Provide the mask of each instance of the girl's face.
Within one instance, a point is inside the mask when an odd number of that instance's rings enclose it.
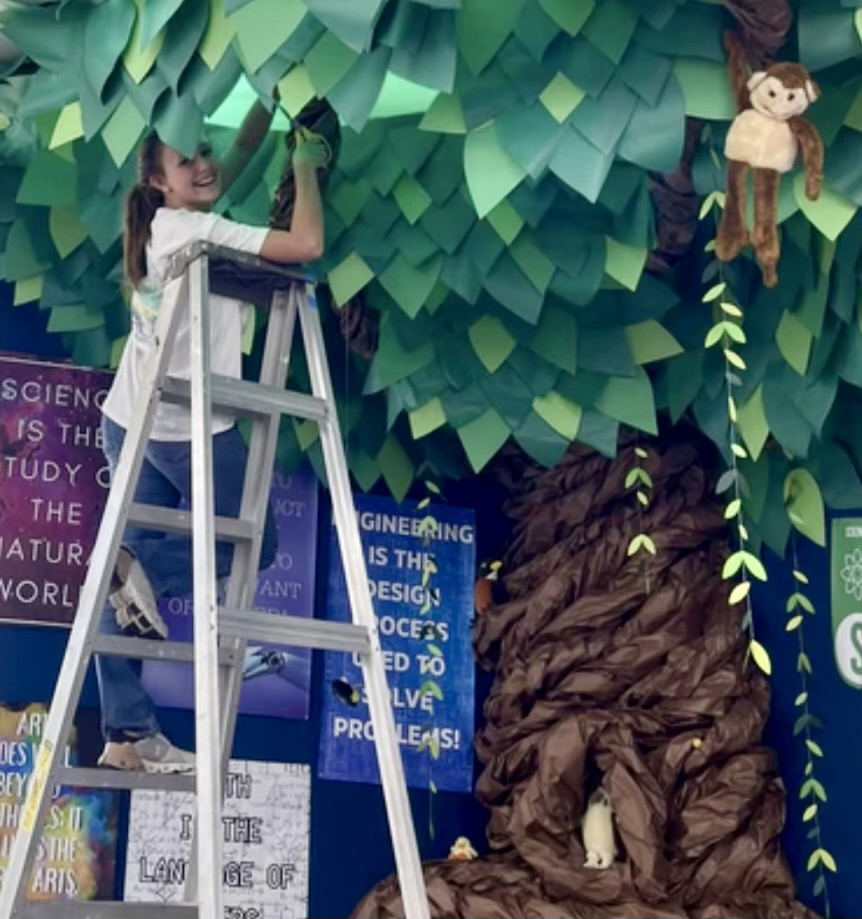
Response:
[[[221,186],[219,168],[212,156],[212,148],[204,144],[199,146],[193,158],[189,159],[175,149],[165,145],[162,148],[162,174],[151,178],[151,184],[163,193],[166,206],[172,208],[186,208],[191,210],[208,211],[221,195]]]

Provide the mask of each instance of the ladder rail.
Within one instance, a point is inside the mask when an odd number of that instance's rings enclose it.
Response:
[[[206,254],[188,266],[190,297],[192,484],[193,615],[197,804],[197,891],[190,885],[186,895],[196,895],[200,916],[223,916],[222,861],[222,797],[224,788],[220,744],[218,657],[218,614],[215,546],[216,540],[213,477],[212,404],[207,391],[211,346],[208,295],[209,280],[207,258]]]
[[[184,904],[154,910],[155,904],[89,904],[75,904],[75,915],[181,916],[216,919],[223,913],[221,820],[225,775],[234,738],[242,680],[241,665],[248,637],[240,620],[247,615],[250,633],[279,635],[301,646],[353,648],[361,659],[385,803],[405,914],[412,919],[431,919],[388,684],[357,521],[313,281],[307,273],[274,265],[203,241],[180,251],[175,262],[176,277],[167,284],[155,328],[155,351],[143,370],[143,404],[132,415],[100,526],[56,688],[0,897],[0,919],[48,914],[47,905],[25,902],[52,789],[61,780],[92,778],[99,770],[72,769],[60,763],[92,653],[122,653],[122,642],[98,638],[101,614],[126,525],[137,516],[148,524],[180,530],[192,525],[194,645],[189,654],[174,647],[161,652],[145,641],[139,657],[193,658],[195,688],[196,776],[161,777],[166,786],[196,789],[197,817]],[[287,413],[318,422],[353,624],[321,622],[315,627],[293,623],[279,632],[278,617],[252,612],[280,420]],[[211,373],[208,298],[211,289],[243,290],[236,266],[259,270],[250,283],[258,304],[269,290],[271,311],[260,377],[261,396],[256,400],[239,518],[233,523],[214,514],[212,413],[219,398],[240,403],[249,391]],[[191,401],[192,511],[172,514],[134,503],[134,495],[159,399],[176,397],[178,393]],[[187,386],[166,376],[181,304],[189,309],[191,372]],[[284,390],[297,318],[309,367],[312,396],[276,393]],[[235,542],[225,608],[217,607],[216,539],[225,537]],[[160,777],[106,777],[102,787],[154,787]],[[274,277],[261,280],[259,268]]]
[[[320,424],[320,435],[348,595],[354,623],[367,629],[371,651],[360,657],[374,732],[374,739],[405,915],[412,919],[430,919],[429,905],[414,826],[377,625],[368,585],[368,577],[348,474],[314,288],[309,284],[306,289],[306,298],[299,305],[300,322],[313,393],[327,402],[332,410],[330,420]]]
[[[92,647],[98,633],[102,609],[107,598],[116,557],[122,541],[127,514],[132,503],[158,401],[158,383],[165,376],[170,356],[168,344],[172,340],[180,312],[177,307],[189,288],[186,279],[178,279],[168,285],[155,327],[155,354],[144,370],[142,391],[149,393],[143,412],[134,416],[126,435],[101,520],[40,744],[22,812],[22,816],[0,890],[0,918],[18,916],[24,904],[50,799],[83,686]]]

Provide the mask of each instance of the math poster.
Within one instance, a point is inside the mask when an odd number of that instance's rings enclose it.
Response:
[[[357,494],[355,500],[371,593],[379,630],[408,786],[462,792],[472,790],[474,700],[474,666],[471,641],[475,563],[475,525],[473,512],[437,502],[422,509],[413,503]],[[373,735],[358,659],[349,653],[327,652],[319,761],[320,778],[367,782],[379,781]],[[329,618],[348,622],[350,615],[343,572],[334,527],[331,534],[327,603]]]
[[[109,483],[109,472],[101,449],[100,408],[111,384],[112,374],[63,365],[0,357],[0,620],[58,625],[68,625],[73,619]]]
[[[225,919],[306,919],[308,914],[310,807],[310,768],[303,764],[232,761],[226,780],[223,826],[223,879]],[[132,793],[125,879],[125,900],[129,902],[181,903],[193,838],[195,798],[193,794],[139,790]]]
[[[118,793],[109,791],[57,788],[54,793],[38,852],[29,894],[30,899],[46,901],[113,899],[118,807]],[[40,704],[33,704],[17,710],[0,705],[0,884],[9,859],[47,714],[47,706]],[[73,732],[70,746],[66,753],[66,761],[71,764],[77,763],[76,733]]]

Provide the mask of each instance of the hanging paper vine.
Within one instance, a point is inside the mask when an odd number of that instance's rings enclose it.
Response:
[[[756,638],[751,599],[752,578],[765,582],[767,577],[766,569],[760,559],[749,549],[749,535],[745,522],[743,499],[748,486],[737,463],[748,458],[748,452],[743,444],[738,419],[738,410],[735,393],[744,383],[739,374],[748,368],[737,347],[746,344],[747,338],[743,327],[744,313],[725,280],[711,286],[702,298],[702,302],[712,306],[714,321],[705,338],[705,348],[721,348],[724,360],[729,430],[729,468],[719,477],[716,493],[728,495],[724,516],[735,528],[738,548],[725,561],[721,575],[724,580],[736,582],[730,592],[728,601],[733,605],[745,602],[746,610],[741,624],[749,635],[749,653],[754,661],[767,675],[771,674],[772,664],[767,650]],[[719,198],[713,194],[705,203],[701,212],[702,218]],[[721,276],[721,265],[718,263],[717,273]],[[712,242],[708,249],[714,248]]]
[[[640,553],[640,563],[645,582],[646,593],[650,593],[650,570],[649,555],[655,556],[657,551],[654,541],[645,531],[644,520],[644,512],[650,504],[653,481],[648,471],[644,468],[643,464],[649,457],[648,451],[640,446],[635,446],[634,452],[636,459],[635,465],[629,470],[625,480],[626,489],[636,489],[638,523],[638,532],[630,541],[627,551],[628,556],[633,556]]]
[[[442,499],[442,493],[438,485],[429,479],[424,481],[426,493],[417,505],[417,509],[426,512],[419,524],[419,533],[422,537],[423,558],[421,583],[425,591],[425,600],[420,610],[421,616],[427,616],[440,603],[440,589],[433,586],[433,578],[438,572],[435,555],[431,550],[431,543],[439,522],[430,509],[432,495]],[[433,815],[433,797],[439,791],[433,778],[433,763],[439,760],[441,750],[439,735],[433,727],[426,727],[418,748],[419,752],[427,750],[429,757],[429,835],[432,839],[436,836]],[[429,659],[443,659],[443,652],[438,642],[440,637],[436,626],[430,622],[422,629],[422,636],[426,643]],[[443,701],[444,696],[441,686],[435,679],[429,677],[420,685],[420,694],[429,696],[434,700]]]
[[[805,614],[816,615],[815,605],[803,591],[810,581],[800,569],[797,554],[796,538],[793,542],[793,568],[794,590],[787,602],[788,620],[786,624],[786,631],[796,633],[798,644],[796,667],[802,688],[794,703],[801,711],[794,724],[793,734],[802,738],[804,744],[805,762],[803,777],[799,791],[799,800],[806,802],[802,817],[803,823],[811,823],[806,836],[812,845],[807,862],[807,870],[815,875],[812,891],[814,896],[822,898],[823,916],[830,919],[831,912],[826,871],[837,872],[836,859],[823,845],[820,809],[828,799],[826,791],[816,772],[818,761],[824,758],[824,751],[820,743],[814,739],[813,733],[822,729],[822,722],[811,712],[810,697],[810,686],[813,676],[813,668],[805,647],[804,632]]]

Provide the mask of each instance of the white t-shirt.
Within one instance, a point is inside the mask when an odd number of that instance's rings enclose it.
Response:
[[[171,256],[192,243],[204,240],[255,255],[259,254],[269,228],[240,224],[211,213],[181,209],[159,208],[151,224],[151,237],[146,249],[147,276],[143,285],[132,296],[132,327],[112,386],[103,406],[105,415],[124,428],[128,428],[133,410],[138,401],[144,368],[155,346],[153,334],[160,298]],[[237,378],[241,377],[243,328],[250,315],[250,307],[237,300],[210,294],[209,309],[211,336],[211,368],[213,373]],[[151,439],[172,441],[191,440],[189,405],[163,402],[157,406]],[[168,371],[171,377],[190,379],[190,321],[188,303],[177,306],[181,310]],[[213,412],[212,420],[214,433],[226,430],[235,422],[232,414]]]

